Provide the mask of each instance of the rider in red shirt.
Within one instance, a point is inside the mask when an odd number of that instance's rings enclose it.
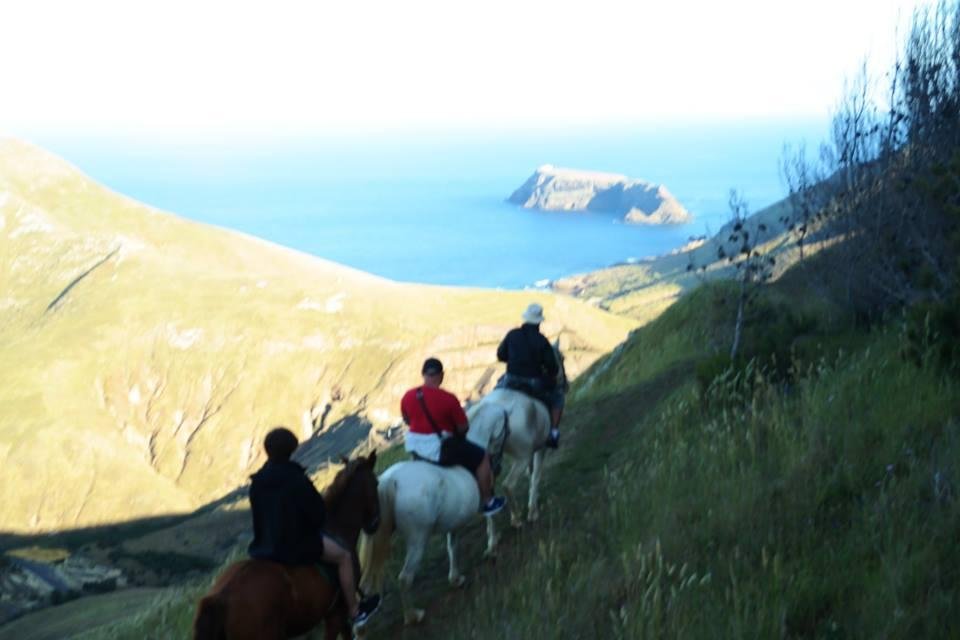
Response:
[[[404,420],[410,427],[405,440],[406,450],[425,460],[445,466],[461,465],[475,476],[481,496],[481,511],[486,515],[492,515],[503,508],[505,501],[504,497],[493,496],[493,476],[488,454],[483,448],[467,440],[468,420],[456,396],[440,387],[444,374],[442,364],[437,358],[428,358],[422,367],[423,385],[409,390],[402,398],[401,409]]]

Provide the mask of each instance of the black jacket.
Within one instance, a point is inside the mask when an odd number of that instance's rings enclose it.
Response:
[[[545,389],[551,389],[555,386],[556,378],[559,368],[554,351],[548,340],[540,333],[538,325],[524,323],[521,327],[513,329],[507,333],[497,350],[498,361],[507,362],[507,373],[512,375],[540,379]]]
[[[307,475],[303,467],[292,461],[279,462],[269,461],[252,476],[249,497],[253,519],[254,538],[247,550],[252,557],[290,564],[305,564],[319,562],[323,552],[322,531],[325,519],[325,508],[323,499]]]

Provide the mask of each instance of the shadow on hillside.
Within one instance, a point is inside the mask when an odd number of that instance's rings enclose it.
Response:
[[[246,483],[221,497],[205,504],[193,512],[180,514],[167,514],[41,534],[24,534],[0,530],[0,552],[30,546],[76,549],[85,545],[95,543],[102,546],[110,546],[178,525],[186,521],[245,500],[247,495]],[[337,463],[341,456],[348,456],[366,442],[372,427],[371,423],[359,416],[351,415],[343,418],[321,433],[316,434],[301,444],[294,457],[312,473],[333,462]]]

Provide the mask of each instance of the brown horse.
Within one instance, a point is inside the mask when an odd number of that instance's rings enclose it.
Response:
[[[200,600],[194,623],[194,640],[279,640],[306,634],[323,620],[327,640],[351,637],[346,605],[337,588],[316,566],[289,566],[267,561],[247,559],[233,564],[220,576],[206,596]],[[379,504],[374,454],[347,462],[323,494],[327,510],[326,533],[339,540],[347,549],[354,550],[361,530],[369,534],[375,533],[379,522]]]

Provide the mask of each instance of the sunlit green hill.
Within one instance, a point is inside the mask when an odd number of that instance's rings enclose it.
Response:
[[[718,373],[706,365],[731,339],[734,317],[730,283],[709,283],[686,296],[583,374],[573,386],[560,454],[549,456],[543,486],[544,519],[521,531],[508,532],[496,563],[483,559],[484,534],[481,518],[460,536],[460,565],[470,578],[464,594],[451,593],[446,582],[446,549],[439,543],[429,547],[415,591],[427,609],[427,621],[419,627],[402,627],[395,582],[387,582],[387,603],[368,632],[372,638],[540,638],[544,635],[575,638],[956,637],[960,630],[956,604],[960,560],[955,543],[960,527],[956,461],[960,452],[960,384],[930,360],[917,363],[901,358],[899,322],[859,330],[835,307],[812,296],[801,274],[788,275],[759,294],[744,345],[753,362]],[[89,638],[177,637],[188,632],[197,601],[212,577],[173,590],[125,621],[93,631]],[[768,348],[785,344],[794,348],[793,368],[778,372]],[[400,544],[388,573],[396,576],[403,558]]]
[[[555,290],[585,299],[601,308],[646,322],[655,318],[676,301],[684,293],[707,281],[732,277],[736,270],[724,256],[738,255],[739,244],[730,240],[730,228],[733,224],[727,224],[711,237],[691,242],[685,247],[672,253],[631,264],[623,264],[557,280],[553,286]],[[775,257],[779,263],[773,275],[778,277],[784,270],[797,261],[799,254],[787,221],[793,211],[788,197],[754,213],[746,222],[746,228],[757,241],[757,249]],[[807,254],[813,253],[823,247],[824,239],[811,234]]]
[[[401,391],[417,382],[419,364],[426,355],[439,355],[449,368],[448,386],[465,398],[495,381],[495,344],[532,299],[545,304],[548,334],[560,336],[574,374],[622,341],[635,323],[567,298],[542,293],[506,292],[426,286],[392,282],[234,232],[196,223],[148,207],[103,188],[63,161],[25,142],[0,141],[0,421],[0,532],[39,532],[193,509],[236,488],[262,460],[259,444],[266,431],[277,424],[291,425],[304,439],[345,425],[344,448],[382,437],[382,429],[397,421]]]

